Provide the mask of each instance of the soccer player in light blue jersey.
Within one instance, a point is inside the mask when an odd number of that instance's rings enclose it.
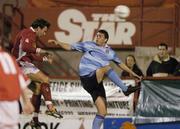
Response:
[[[97,110],[97,114],[94,119],[92,126],[92,129],[100,129],[101,126],[107,113],[106,97],[105,90],[103,84],[103,78],[106,76],[113,82],[122,89],[123,93],[127,96],[140,88],[139,86],[133,87],[129,86],[129,87],[125,86],[122,81],[119,77],[117,73],[110,67],[110,61],[113,61],[117,66],[133,75],[135,77],[141,79],[141,77],[136,74],[132,71],[120,60],[116,54],[107,44],[107,42],[109,38],[107,31],[103,30],[99,30],[96,35],[96,39],[94,43],[94,41],[90,41],[75,43],[70,44],[54,40],[49,40],[50,43],[54,43],[61,46],[63,49],[68,50],[76,50],[84,53],[80,61],[79,68],[79,74],[83,87],[91,96],[96,106]]]

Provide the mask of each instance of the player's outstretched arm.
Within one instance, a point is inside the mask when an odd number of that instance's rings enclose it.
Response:
[[[63,49],[68,50],[72,50],[71,47],[71,45],[67,43],[62,42],[55,40],[48,40],[48,43],[52,43],[58,46],[61,46]]]

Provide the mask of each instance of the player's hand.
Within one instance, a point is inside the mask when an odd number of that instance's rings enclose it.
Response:
[[[51,65],[53,62],[53,56],[54,55],[50,54],[46,57],[48,58],[48,61]]]
[[[55,40],[51,39],[47,41],[49,42],[48,43],[56,45],[58,45],[58,42]]]
[[[142,81],[140,80],[142,80],[142,76],[137,76],[138,80]]]
[[[138,77],[140,78],[135,78],[135,82],[138,83],[140,83],[142,81],[143,77],[141,76]]]
[[[142,81],[143,77],[141,76],[137,76],[139,75],[135,76],[136,78],[135,79],[136,83],[140,83]]]
[[[136,79],[137,80],[140,82],[142,80],[142,76],[140,76],[135,73],[133,75]]]
[[[48,51],[47,51],[43,49],[39,48],[39,49],[38,53],[41,54],[49,54]]]
[[[43,61],[48,62],[51,64],[52,64],[53,60],[53,55],[49,53],[47,54],[43,57]]]

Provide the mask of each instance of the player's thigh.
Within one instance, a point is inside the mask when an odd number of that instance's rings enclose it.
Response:
[[[105,75],[111,68],[108,64],[107,66],[102,67],[96,70],[96,74],[97,82],[100,83],[103,79]]]
[[[39,95],[40,93],[40,91],[41,83],[33,81],[29,84],[31,85],[28,85],[28,87],[35,95]]]
[[[49,79],[47,75],[46,75],[41,71],[36,72],[38,73],[31,73],[27,74],[29,78],[33,81],[43,83],[49,83]]]

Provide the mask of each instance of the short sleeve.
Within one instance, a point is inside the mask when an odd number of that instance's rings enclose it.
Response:
[[[84,52],[85,50],[85,46],[84,48],[85,45],[84,44],[86,43],[82,42],[76,42],[78,43],[73,43],[71,46],[72,50],[78,50],[76,51]]]
[[[120,58],[118,57],[116,53],[114,55],[114,59],[113,60],[116,64],[120,64],[121,62]]]
[[[114,50],[110,49],[109,50],[109,54],[108,54],[111,61],[112,61],[117,64],[120,64],[122,62],[118,56],[115,52]]]

